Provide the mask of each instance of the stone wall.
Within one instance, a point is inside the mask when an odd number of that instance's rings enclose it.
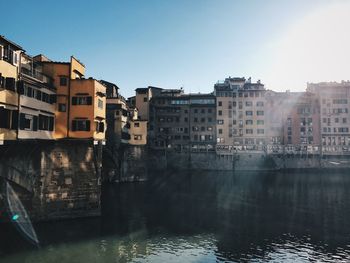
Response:
[[[157,151],[150,151],[148,155],[148,161],[149,167],[156,170],[171,169],[185,170],[189,169],[198,170],[211,170],[256,171],[276,170],[287,169],[321,169],[328,168],[332,169],[336,168],[345,169],[350,168],[350,156],[331,156],[309,155],[277,155],[267,154],[263,151],[242,152],[232,155],[218,155],[214,152],[180,152],[159,150]]]
[[[148,162],[149,154],[146,146],[141,146],[121,145],[118,147],[112,148],[107,145],[103,153],[103,181],[107,183],[110,182],[122,182],[143,181],[147,179],[148,175],[148,170],[149,166]]]
[[[27,207],[33,221],[91,216],[100,215],[100,179],[102,158],[101,149],[102,145],[93,145],[92,141],[61,140],[63,141],[45,141],[21,142],[11,145],[0,147],[0,169],[2,176],[31,192],[32,196],[30,207]]]

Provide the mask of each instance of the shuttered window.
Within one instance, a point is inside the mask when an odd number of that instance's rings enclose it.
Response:
[[[92,97],[90,96],[83,96],[79,97],[72,97],[72,105],[92,105]]]
[[[5,88],[8,90],[15,91],[15,82],[16,84],[15,78],[6,78],[5,83]]]
[[[90,120],[73,120],[72,123],[72,131],[90,131]]]
[[[10,127],[10,123],[11,111],[2,107],[0,109],[0,128],[4,128],[9,129]]]

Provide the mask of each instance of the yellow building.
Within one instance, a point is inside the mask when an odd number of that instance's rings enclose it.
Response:
[[[21,52],[24,50],[20,46],[14,43],[2,36],[0,36],[0,144],[4,144],[6,140],[7,141],[16,140],[17,135],[18,121],[18,95],[17,90],[19,70]]]
[[[160,88],[150,86],[146,88],[138,88],[136,89],[135,104],[139,112],[139,118],[143,120],[149,120],[149,103],[153,96],[154,96],[160,93],[162,89]]]
[[[134,120],[130,120],[130,130],[129,128],[130,137],[129,144],[132,145],[146,145],[147,143],[147,121],[143,120],[142,120],[132,119]]]
[[[79,61],[72,56],[69,62],[54,62],[49,60],[43,56],[36,57],[43,62],[43,69],[46,74],[52,77],[57,88],[57,100],[55,132],[54,137],[57,139],[67,138],[84,139],[105,140],[105,126],[106,128],[105,114],[106,100],[105,95],[106,91],[106,87],[98,81],[92,78],[84,79],[85,70],[85,66]]]

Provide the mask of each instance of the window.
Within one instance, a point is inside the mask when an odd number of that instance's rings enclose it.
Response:
[[[186,116],[184,119],[184,122],[188,122],[188,118]]]
[[[5,128],[9,129],[10,127],[11,114],[11,110],[6,109],[2,107],[0,109],[0,128]]]
[[[58,106],[58,111],[61,112],[66,112],[66,104],[62,103],[59,103]]]
[[[247,107],[252,106],[252,102],[250,101],[246,101],[245,106],[249,106]]]
[[[253,129],[246,129],[246,134],[253,134]]]
[[[218,101],[218,106],[222,106],[222,101]]]
[[[257,134],[264,134],[264,129],[258,129],[257,132]]]
[[[224,124],[224,120],[217,120],[217,124],[221,125]]]
[[[136,122],[134,123],[134,127],[140,127],[140,123]]]
[[[246,116],[252,116],[253,114],[253,112],[251,111],[246,111]]]
[[[22,113],[20,115],[20,130],[37,131],[38,127],[38,117],[36,116],[31,115]]]
[[[105,128],[104,130],[104,122],[101,121],[101,122],[96,121],[95,123],[96,131],[97,133],[102,132],[104,132]]]
[[[212,122],[212,118],[209,117],[208,120],[208,122]]]
[[[15,91],[16,83],[15,79],[13,78],[6,78],[5,81],[5,89],[13,91]]]
[[[99,99],[98,100],[98,108],[103,109],[103,100]]]
[[[72,123],[72,131],[90,131],[90,120],[73,120]]]
[[[198,118],[194,118],[194,122],[198,122]]]
[[[82,97],[72,97],[72,105],[92,105],[92,97],[90,96],[86,96]]]
[[[205,118],[201,118],[201,122],[204,123],[205,122]]]
[[[146,96],[145,98],[144,96],[143,101],[143,102],[147,102],[148,101]]]
[[[201,128],[201,131],[205,131],[205,127],[203,125]]]
[[[198,109],[194,109],[194,113],[198,113]]]
[[[60,77],[60,86],[67,86],[67,77],[62,77],[64,76]]]
[[[257,101],[256,106],[260,107],[264,106],[264,102],[262,101]]]
[[[201,113],[205,113],[205,109],[201,109]]]
[[[54,127],[54,117],[43,115],[39,114],[39,124],[38,129],[40,130],[53,131]]]
[[[208,126],[207,129],[208,131],[212,131],[212,126]]]
[[[220,109],[218,112],[219,117],[220,116],[222,116],[222,111]]]
[[[223,132],[222,128],[221,130],[220,128],[218,131],[219,134],[222,134]]]
[[[264,125],[264,120],[257,120],[257,125]]]
[[[208,109],[208,113],[212,113],[212,109]]]
[[[252,125],[253,124],[253,120],[246,120],[246,125]]]
[[[257,111],[257,115],[259,116],[263,116],[264,115],[264,111]]]

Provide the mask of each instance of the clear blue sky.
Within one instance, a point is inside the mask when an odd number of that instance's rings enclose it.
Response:
[[[253,80],[261,79],[269,88],[280,89],[266,82],[266,68],[269,68],[278,42],[293,25],[315,10],[329,4],[330,1],[285,1],[281,0],[269,1],[201,0],[160,0],[90,1],[19,1],[16,9],[11,12],[1,12],[2,24],[0,33],[23,47],[31,55],[42,53],[54,60],[65,61],[73,54],[87,66],[87,76],[114,82],[121,88],[121,93],[126,97],[134,95],[135,88],[151,85],[167,88],[176,88],[184,86],[186,92],[209,92],[213,90],[213,85],[217,80],[221,80],[228,76],[252,76]],[[305,89],[304,85],[296,89]]]

